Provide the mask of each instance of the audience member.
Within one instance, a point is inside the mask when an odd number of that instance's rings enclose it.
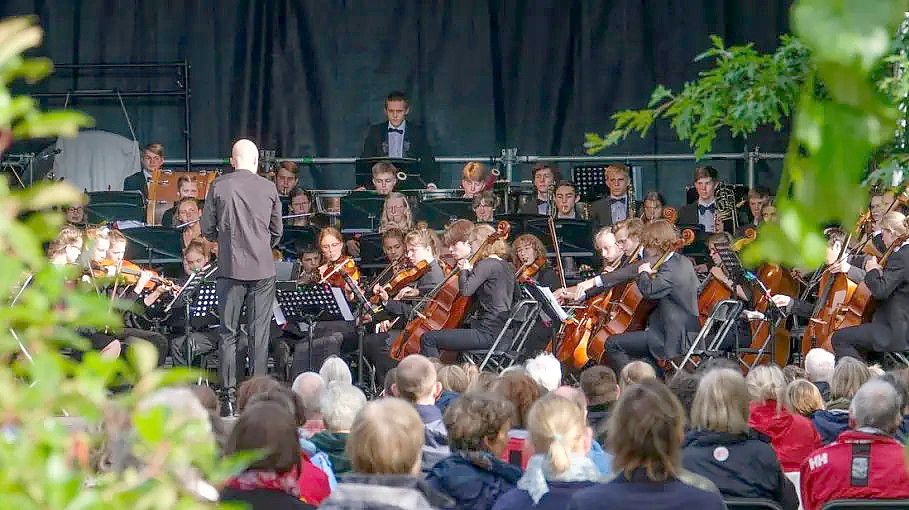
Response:
[[[341,358],[332,356],[325,360],[320,369],[319,374],[323,380],[324,386],[327,387],[334,382],[340,382],[346,384],[352,384],[352,374],[347,364]]]
[[[512,403],[496,394],[481,394],[468,392],[453,403],[446,412],[444,418],[449,437],[449,443],[453,454],[435,465],[426,477],[431,486],[454,499],[457,507],[481,510],[490,509],[503,494],[513,488],[522,474],[520,468],[504,462],[499,459],[505,449],[508,439],[508,433],[515,411]]]
[[[646,362],[640,360],[636,360],[629,363],[623,367],[619,375],[620,385],[623,388],[642,382],[647,379],[656,379],[656,372],[653,366]]]
[[[780,405],[779,400],[785,386],[785,381],[781,369],[774,365],[764,365],[753,368],[747,375],[746,382],[751,401],[748,425],[756,431],[768,436],[784,471],[796,471],[807,456],[822,443],[820,437],[808,418],[792,413]]]
[[[436,398],[441,392],[441,385],[437,380],[436,369],[430,360],[424,356],[417,354],[413,354],[406,357],[399,363],[396,370],[395,381],[392,386],[392,394],[414,405],[424,425],[423,470],[428,471],[431,467],[451,453],[448,446],[447,433],[441,412],[435,404]]]
[[[438,370],[438,377],[442,390],[436,401],[436,405],[443,414],[447,408],[454,400],[467,391],[469,383],[468,374],[458,365],[446,365]]]
[[[806,370],[796,365],[789,364],[782,368],[784,378],[787,384],[797,379],[807,379]]]
[[[907,382],[907,376],[909,376],[909,369],[905,368],[888,372],[881,379],[892,384],[900,396],[902,413],[901,423],[895,437],[902,443],[905,443],[907,438],[909,438],[909,382]]]
[[[321,393],[324,387],[322,378],[318,373],[312,372],[303,372],[297,376],[293,382],[292,387],[293,392],[297,394],[302,401],[305,417],[305,421],[302,426],[300,432],[302,437],[307,438],[326,429],[322,417],[320,402]]]
[[[591,440],[587,455],[597,468],[601,474],[606,475],[612,473],[612,457],[609,453],[605,452],[599,442],[592,439]],[[549,393],[568,399],[573,402],[582,409],[584,416],[585,424],[587,420],[587,414],[588,402],[582,391],[576,387],[563,385]],[[528,460],[535,453],[531,442],[527,442],[525,450],[528,455]],[[591,439],[595,436],[593,429],[588,427]],[[526,469],[528,463],[524,462],[521,469]]]
[[[598,438],[602,431],[602,427],[606,422],[610,406],[618,399],[620,392],[615,373],[612,369],[604,365],[595,365],[581,372],[580,379],[580,386],[588,402],[588,422]]]
[[[320,405],[326,430],[315,434],[310,439],[311,443],[317,450],[325,453],[330,460],[333,472],[336,476],[341,475],[350,471],[350,462],[345,452],[345,448],[351,427],[357,414],[366,405],[366,398],[362,391],[350,384],[335,382],[325,387],[321,394]]]
[[[274,387],[280,386],[280,382],[273,377],[260,375],[252,377],[242,382],[237,391],[237,412],[242,413],[250,400],[254,395],[265,392]]]
[[[827,502],[837,499],[886,499],[909,498],[909,484],[904,447],[891,436],[897,431],[902,417],[902,410],[898,392],[890,383],[880,380],[872,380],[863,384],[852,397],[849,411],[850,417],[850,430],[841,433],[833,443],[814,452],[801,466],[801,493],[803,508],[807,510],[818,510]]]
[[[740,372],[728,369],[717,369],[709,372],[700,380],[691,410],[691,430],[686,436],[683,452],[683,466],[690,471],[711,480],[726,498],[757,498],[774,500],[786,510],[796,510],[800,504],[795,488],[783,472],[774,451],[765,439],[751,434],[748,426],[749,396],[745,381]]]
[[[668,388],[679,400],[682,405],[687,417],[687,413],[692,407],[693,403],[699,384],[699,377],[684,371],[680,371],[673,376],[668,382]]]
[[[781,400],[782,404],[791,412],[811,419],[817,411],[826,409],[819,389],[816,385],[805,379],[796,379],[788,384],[783,393]]]
[[[613,466],[615,472],[607,482],[575,492],[567,508],[571,510],[584,510],[594,508],[607,508],[611,510],[656,510],[684,508],[696,508],[700,510],[715,510],[726,509],[717,487],[707,479],[683,469],[681,459],[681,442],[683,437],[684,415],[681,405],[664,384],[652,378],[625,388],[609,416],[607,448],[614,455]]]
[[[590,430],[586,423],[585,408],[567,398],[550,393],[533,404],[528,416],[528,428],[534,451],[543,452],[532,457],[524,474],[513,489],[500,498],[494,507],[498,510],[518,510],[528,508],[560,510],[565,507],[574,493],[590,486],[601,479],[601,473],[587,455],[591,442]]]
[[[222,501],[237,501],[246,503],[254,510],[291,509],[316,508],[301,501],[298,483],[301,455],[294,418],[288,409],[276,402],[259,402],[253,404],[242,413],[234,425],[229,438],[226,453],[230,455],[243,451],[258,450],[265,452],[264,457],[252,463],[246,471],[228,481],[221,495]]]
[[[356,418],[349,436],[347,450],[352,466],[353,472],[345,476],[331,495],[319,508],[327,510],[355,509],[362,510],[427,510],[439,508],[451,508],[454,504],[447,496],[440,494],[419,478],[423,440],[421,419],[410,404],[395,398],[385,398],[366,405]]]
[[[468,392],[480,393],[491,392],[494,384],[498,381],[498,377],[494,373],[488,372],[480,372],[468,387]]]
[[[514,405],[514,414],[511,420],[511,428],[508,432],[508,441],[505,450],[500,457],[514,464],[523,466],[529,458],[525,453],[525,445],[528,440],[528,434],[525,427],[527,414],[531,406],[543,394],[540,387],[522,368],[514,371],[506,371],[496,380],[492,384],[491,388],[493,392],[501,396]]]
[[[546,391],[551,391],[557,388],[561,383],[562,374],[561,369],[561,363],[550,353],[544,352],[525,362],[525,369],[529,377]]]
[[[383,383],[383,388],[382,397],[389,397],[393,396],[392,390],[392,386],[394,385],[396,374],[396,367],[392,367],[386,374]]]
[[[849,428],[849,409],[853,395],[872,375],[865,363],[855,358],[845,357],[839,360],[833,373],[830,386],[830,400],[826,405],[826,409],[816,412],[812,417],[812,421],[825,445],[835,440],[838,435]]]
[[[830,382],[835,366],[835,355],[831,352],[822,348],[813,348],[806,353],[804,365],[807,379],[817,386],[825,402],[830,400]]]
[[[461,363],[460,366],[464,371],[467,376],[468,380],[468,390],[465,390],[465,392],[469,390],[470,385],[475,382],[478,377],[480,372],[476,364],[472,362],[468,361],[467,362]]]

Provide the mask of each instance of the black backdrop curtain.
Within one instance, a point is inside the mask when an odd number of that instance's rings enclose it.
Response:
[[[504,147],[518,147],[521,154],[582,154],[585,131],[607,131],[610,115],[619,109],[643,106],[657,83],[677,88],[702,68],[691,60],[709,46],[708,34],[722,35],[730,43],[754,42],[758,49],[771,51],[788,27],[788,0],[435,0],[299,0],[5,0],[0,7],[0,16],[35,13],[47,31],[42,53],[59,63],[131,62],[188,60],[191,65],[193,157],[223,157],[236,137],[247,136],[284,156],[357,156],[368,124],[382,121],[382,99],[389,90],[400,89],[411,95],[411,120],[425,125],[436,155],[495,155]],[[183,158],[182,111],[177,100],[128,99],[126,104],[140,143],[163,141],[170,157]],[[135,89],[172,86],[174,78],[160,73],[131,81],[114,72],[77,78],[62,72],[40,87],[63,91],[74,87]],[[681,199],[680,184],[689,180],[691,163],[645,164],[645,187],[661,186],[675,202]],[[690,152],[664,125],[642,139],[635,137],[611,151],[615,154]],[[80,100],[75,105],[97,117],[98,127],[130,136],[116,101]],[[782,151],[784,135],[767,132],[747,142],[769,151]],[[720,137],[715,151],[740,151],[744,142]],[[318,169],[325,183],[342,184],[336,166]],[[720,165],[727,178],[743,179],[743,164]],[[774,186],[774,168],[760,167],[759,183]],[[448,168],[448,178],[454,183],[455,168]]]

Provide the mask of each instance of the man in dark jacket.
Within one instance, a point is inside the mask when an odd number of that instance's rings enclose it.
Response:
[[[388,122],[371,125],[366,136],[360,158],[370,158],[386,156],[390,158],[414,158],[419,160],[421,177],[427,187],[432,187],[439,182],[439,168],[436,162],[424,131],[418,125],[406,122],[406,117],[409,112],[409,104],[406,96],[403,92],[395,91],[388,94],[385,101],[385,114]]]
[[[438,381],[435,367],[429,359],[419,354],[414,354],[403,359],[398,366],[395,373],[395,381],[392,385],[392,394],[413,404],[424,424],[424,434],[425,440],[422,453],[422,469],[425,474],[439,461],[450,455],[450,450],[448,446],[448,436],[441,411],[435,404],[436,397],[441,391],[441,385]]]
[[[611,368],[601,365],[595,365],[581,372],[580,381],[580,386],[587,400],[588,424],[594,431],[596,436],[599,437],[607,421],[609,406],[617,400],[619,395],[619,388],[615,372]]]
[[[320,403],[326,430],[313,435],[310,440],[317,450],[325,453],[331,462],[333,471],[336,476],[348,473],[351,469],[350,459],[345,451],[349,434],[357,414],[366,404],[366,398],[362,391],[350,384],[334,383],[321,392]]]

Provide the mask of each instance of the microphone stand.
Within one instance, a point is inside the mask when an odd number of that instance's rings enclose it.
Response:
[[[354,297],[357,305],[355,320],[356,330],[358,341],[357,370],[358,380],[359,384],[365,388],[363,376],[363,367],[365,359],[364,355],[365,333],[365,325],[361,319],[366,310],[373,311],[372,307],[360,288],[347,272],[341,270],[341,274]]]

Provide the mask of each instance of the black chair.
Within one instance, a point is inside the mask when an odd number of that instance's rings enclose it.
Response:
[[[829,501],[822,506],[822,510],[904,510],[909,509],[909,499],[845,499]]]
[[[728,498],[724,500],[728,510],[783,510],[782,506],[777,502],[772,500],[759,498]]]

